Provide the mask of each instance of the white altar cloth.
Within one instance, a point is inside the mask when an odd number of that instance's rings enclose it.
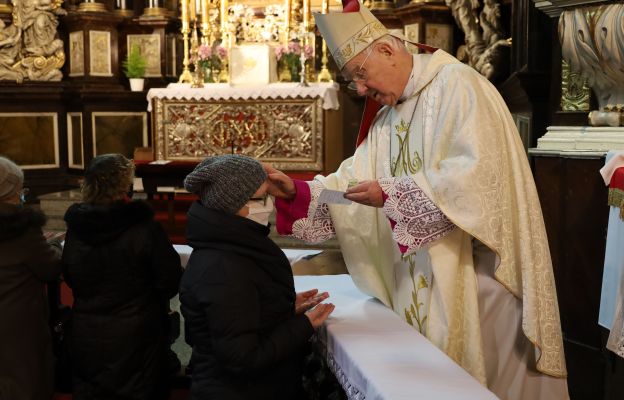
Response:
[[[448,400],[471,399],[480,400],[497,399],[497,397],[397,315],[378,301],[357,290],[349,275],[325,275],[321,276],[295,276],[295,285],[298,292],[313,288],[331,293],[327,301],[336,305],[335,311],[317,334],[327,351],[328,364],[344,388],[350,400],[402,400],[425,399]]]
[[[329,365],[348,395],[349,400],[410,400],[417,399],[454,400],[484,400],[498,398],[424,337],[401,319],[390,309],[357,289],[349,275],[294,276],[296,291],[302,291],[314,288],[331,293],[328,302],[335,304],[336,309],[316,335],[326,350]],[[301,256],[318,253],[318,250],[283,249],[292,264]],[[188,245],[173,245],[181,256],[182,266],[186,266],[192,250]],[[177,296],[172,303],[172,308],[178,310]],[[177,347],[189,348],[180,339]]]
[[[327,110],[331,109],[335,110],[339,109],[338,93],[339,85],[333,81],[329,83],[311,83],[307,86],[301,86],[297,83],[277,83],[253,86],[232,86],[226,83],[222,84],[207,84],[202,88],[191,88],[189,84],[172,83],[165,88],[154,88],[149,90],[147,95],[148,105],[148,111],[152,111],[152,98],[187,100],[243,100],[301,98],[323,98],[323,108]]]
[[[318,254],[323,250],[305,249],[282,249],[290,263],[292,265],[305,257],[314,255]],[[188,262],[188,260],[192,252],[192,248],[187,245],[174,244],[173,246],[178,253],[180,257],[181,261],[181,265],[185,268]]]

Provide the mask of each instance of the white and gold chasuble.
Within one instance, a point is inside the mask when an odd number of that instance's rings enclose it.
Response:
[[[494,87],[476,72],[442,51],[438,51],[431,56],[419,55],[426,65],[416,78],[414,95],[401,104],[380,110],[367,138],[336,172],[325,177],[319,175],[310,183],[311,199],[307,217],[293,222],[292,234],[304,240],[316,242],[337,236],[348,270],[359,289],[380,300],[426,336],[478,380],[487,385],[479,315],[478,288],[473,257],[473,239],[477,239],[496,254],[495,279],[522,302],[522,331],[535,348],[538,371],[556,377],[564,377],[566,373],[554,279],[541,211],[534,184],[516,128],[503,101]],[[317,204],[318,195],[323,188],[345,191],[350,182],[377,179],[387,197],[382,210],[354,203],[350,205]],[[400,250],[399,245],[406,249],[405,257]]]

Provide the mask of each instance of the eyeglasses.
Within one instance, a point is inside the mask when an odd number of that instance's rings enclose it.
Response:
[[[28,188],[21,188],[23,189],[19,191],[19,197],[21,202],[24,203],[26,202],[26,198],[30,191],[30,189]]]
[[[351,78],[345,76],[345,79],[352,81],[347,85],[348,89],[352,90],[357,91],[357,82],[362,82],[367,80],[366,70],[363,71],[363,68],[369,57],[373,53],[372,48],[366,56],[363,62],[359,66],[356,71]]]
[[[261,197],[254,197],[250,198],[250,201],[255,201],[262,202],[264,206],[265,205],[266,205],[267,200],[268,196],[268,193]]]

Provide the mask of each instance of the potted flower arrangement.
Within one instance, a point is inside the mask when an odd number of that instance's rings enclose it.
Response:
[[[141,54],[139,46],[134,45],[126,55],[126,59],[122,63],[124,73],[130,82],[130,87],[132,91],[142,91],[144,86],[144,78],[146,66],[146,59]]]
[[[203,70],[204,76],[204,82],[218,82],[228,78],[221,75],[221,73],[226,64],[227,54],[227,50],[221,45],[210,46],[203,44],[197,48],[197,65]]]
[[[290,41],[287,46],[279,45],[275,50],[276,57],[278,62],[279,78],[280,81],[290,81],[297,82],[300,80],[301,64],[301,47],[299,43],[294,41]],[[313,50],[311,46],[305,44],[304,51],[304,59],[307,60],[311,58],[313,54]]]

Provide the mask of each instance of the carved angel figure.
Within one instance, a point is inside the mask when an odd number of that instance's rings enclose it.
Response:
[[[21,30],[16,26],[12,24],[7,27],[4,22],[0,20],[0,80],[13,80],[19,83],[21,83],[23,79],[23,75],[20,68],[16,65],[21,48]]]
[[[484,0],[482,12],[478,15],[477,11],[481,6],[479,0],[445,0],[446,5],[450,8],[455,21],[465,34],[465,43],[458,51],[457,58],[469,64],[490,80],[495,79],[500,73],[505,60],[504,56],[511,44],[504,38],[504,34],[500,20],[500,6],[497,0]]]

